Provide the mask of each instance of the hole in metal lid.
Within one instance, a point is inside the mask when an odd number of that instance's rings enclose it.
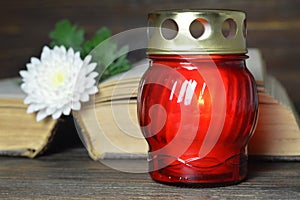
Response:
[[[226,19],[223,23],[222,28],[222,33],[225,38],[230,39],[234,38],[236,35],[237,30],[237,26],[236,23],[233,19],[229,18],[230,19]]]
[[[178,26],[176,22],[172,19],[166,19],[162,24],[161,29],[161,33],[164,38],[168,40],[174,39],[177,36],[178,32]]]
[[[189,30],[191,35],[196,39],[204,39],[208,38],[211,32],[211,28],[210,25],[206,19],[200,18],[196,18],[190,25]]]
[[[247,23],[246,18],[243,22],[243,35],[246,39],[247,35]]]
[[[204,26],[201,22],[200,20],[196,19],[190,24],[189,30],[192,36],[196,39],[200,38],[203,34],[205,30]]]

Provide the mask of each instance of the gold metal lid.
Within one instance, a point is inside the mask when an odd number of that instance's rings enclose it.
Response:
[[[147,54],[234,54],[247,53],[246,42],[246,15],[243,11],[227,10],[164,10],[151,13],[148,16],[148,47]]]

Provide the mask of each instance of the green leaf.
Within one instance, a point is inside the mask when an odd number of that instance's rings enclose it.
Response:
[[[131,69],[132,66],[130,65],[128,60],[126,58],[128,51],[128,46],[124,46],[118,50],[117,45],[116,43],[111,41],[107,39],[94,49],[91,53],[93,60],[102,65],[98,65],[97,70],[100,75],[101,73],[101,77],[100,81],[104,80],[109,77]]]
[[[102,27],[104,28],[99,29],[94,36],[92,40],[89,40],[84,43],[83,48],[82,56],[84,57],[90,53],[91,51],[92,50],[102,42],[111,37],[111,31],[106,27]]]
[[[132,67],[129,63],[129,62],[126,58],[127,55],[126,54],[118,58],[111,64],[106,68],[100,80],[105,80],[105,79],[118,74],[126,71],[132,68]]]
[[[50,46],[56,46],[54,45],[60,46],[62,45],[68,48],[72,47],[74,50],[79,51],[81,50],[81,46],[84,40],[84,30],[82,29],[77,28],[77,26],[70,23],[70,21],[65,19],[57,23],[54,30],[50,32],[49,36],[52,40]]]

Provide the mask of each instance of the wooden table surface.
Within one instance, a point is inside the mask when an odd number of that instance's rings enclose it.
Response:
[[[248,178],[243,182],[237,185],[224,187],[212,188],[182,188],[160,184],[152,181],[147,173],[127,173],[112,169],[98,162],[92,161],[88,156],[84,148],[72,148],[62,152],[40,157],[34,160],[31,159],[0,157],[0,199],[108,199],[300,199],[300,162],[271,162],[254,160],[250,158]],[[117,160],[123,165],[130,161],[122,160],[124,161]],[[135,161],[138,165],[138,160]]]

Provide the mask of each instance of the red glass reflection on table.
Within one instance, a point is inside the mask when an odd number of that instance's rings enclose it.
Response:
[[[151,64],[141,81],[139,89],[138,106],[139,122],[143,133],[149,145],[149,167],[151,178],[159,182],[180,185],[211,186],[234,184],[244,179],[247,173],[247,157],[246,146],[253,131],[257,116],[258,100],[255,82],[252,76],[245,66],[246,55],[241,54],[235,55],[187,55],[183,57],[174,55],[150,55]]]

